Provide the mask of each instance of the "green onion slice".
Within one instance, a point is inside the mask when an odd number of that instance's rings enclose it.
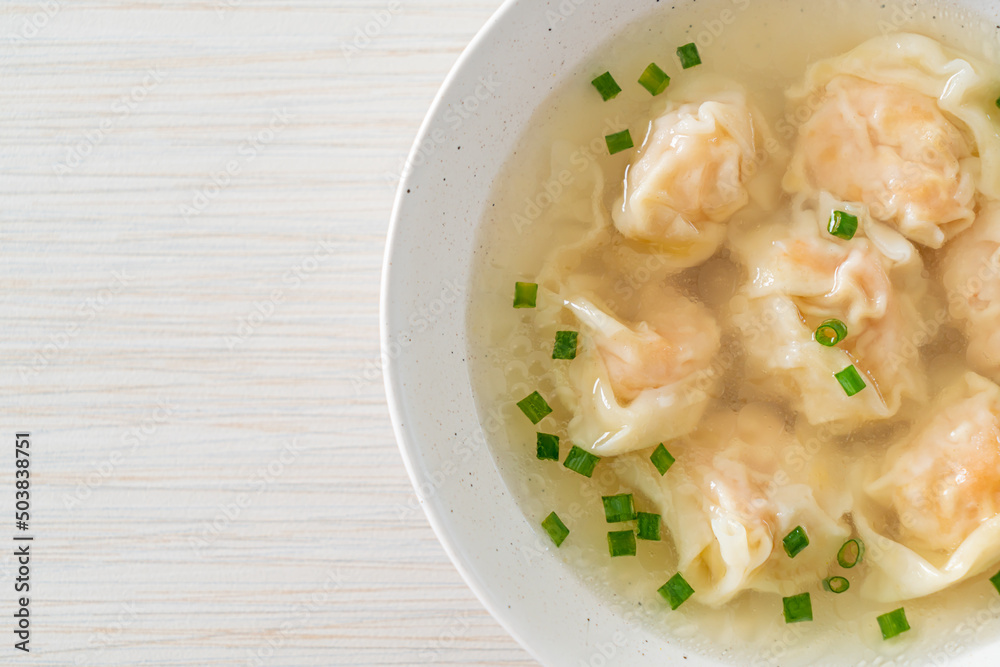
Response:
[[[535,308],[537,295],[538,286],[536,283],[520,282],[516,282],[514,300],[513,304],[514,308]]]
[[[884,639],[888,640],[910,629],[910,626],[906,618],[904,608],[899,608],[891,612],[878,616],[877,621]]]
[[[661,515],[653,513],[637,512],[638,524],[638,528],[637,535],[638,539],[653,541],[660,541],[660,531]]]
[[[536,455],[538,460],[548,460],[559,461],[559,437],[554,435],[538,432],[536,435]]]
[[[626,556],[636,556],[636,542],[633,530],[624,530],[622,531],[609,531],[607,536],[610,555],[613,557]]]
[[[650,458],[652,462],[662,477],[666,473],[675,462],[675,458],[670,454],[662,443],[660,443],[653,452]]]
[[[998,98],[995,103],[998,108],[1000,108],[1000,98]]]
[[[601,95],[604,101],[608,101],[616,97],[622,91],[610,72],[606,72],[592,80],[592,84]]]
[[[794,623],[808,621],[812,621],[813,617],[810,594],[807,592],[797,595],[783,598],[784,617],[786,623]]]
[[[579,447],[574,445],[568,454],[564,462],[565,467],[589,478],[593,475],[594,470],[601,458]]]
[[[536,391],[517,403],[517,405],[533,424],[537,424],[546,416],[552,412],[552,410],[543,397]]]
[[[640,76],[638,81],[651,95],[656,96],[664,92],[669,85],[670,81],[670,77],[658,66],[654,63],[650,63]]]
[[[613,155],[622,151],[632,148],[634,144],[628,129],[605,137],[607,146],[610,154]]]
[[[658,589],[659,594],[666,599],[672,610],[675,610],[688,599],[692,596],[695,591],[682,576],[679,572]]]
[[[842,546],[838,552],[837,557],[838,564],[845,569],[849,569],[860,563],[863,557],[865,549],[863,542],[856,539],[850,539]]]
[[[838,594],[845,592],[849,589],[850,583],[848,579],[840,576],[833,576],[823,580],[822,585],[824,590]]]
[[[1000,572],[999,572],[989,579],[990,581],[1000,594]]]
[[[701,64],[701,59],[697,47],[695,43],[690,43],[677,48],[677,55],[681,62],[683,69],[688,69]]]
[[[782,541],[784,549],[789,557],[793,558],[809,545],[809,539],[803,527],[799,525],[784,537]]]
[[[556,334],[554,347],[552,355],[552,359],[567,360],[571,360],[575,358],[577,351],[578,332],[574,331],[558,331]]]
[[[814,339],[819,343],[827,347],[832,347],[846,338],[848,334],[848,330],[845,324],[841,321],[837,319],[828,319],[819,326],[814,333]]]
[[[828,229],[829,233],[839,238],[846,240],[851,240],[856,233],[858,226],[858,221],[857,217],[846,212],[842,211],[834,211],[831,215],[828,225]]]
[[[607,523],[616,523],[634,520],[636,516],[632,494],[621,494],[610,496],[603,496],[602,499]]]
[[[855,367],[852,365],[847,367],[834,375],[848,396],[853,396],[866,388],[866,384]]]
[[[557,548],[559,548],[568,535],[570,531],[560,519],[555,512],[552,512],[540,523],[552,540]]]

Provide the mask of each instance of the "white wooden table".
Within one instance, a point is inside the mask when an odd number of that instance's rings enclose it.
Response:
[[[421,512],[407,509],[413,496],[389,425],[379,367],[377,304],[382,252],[395,181],[420,121],[452,62],[497,6],[496,0],[7,0],[0,5],[0,396],[0,543],[1,663],[48,665],[529,665],[534,663],[480,607],[440,548]],[[14,649],[14,535],[31,536],[30,654]],[[30,431],[31,511],[28,531],[14,528],[15,432]]]

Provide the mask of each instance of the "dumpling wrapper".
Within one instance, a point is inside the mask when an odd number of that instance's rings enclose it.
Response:
[[[872,568],[862,588],[863,595],[881,601],[899,601],[931,594],[981,572],[1000,560],[1000,387],[971,371],[939,395],[937,408],[915,430],[890,448],[884,460],[875,464],[874,474],[868,473],[863,496],[868,500],[853,511],[855,522],[867,547],[865,558]],[[892,532],[877,527],[893,525]]]
[[[968,340],[966,357],[971,367],[995,380],[1000,380],[1000,204],[992,203],[984,207],[973,226],[953,240],[947,247],[941,265],[942,280],[949,296],[950,315],[961,323]]]
[[[781,415],[765,404],[750,404],[737,415],[725,410],[710,415],[696,433],[669,445],[676,462],[662,477],[646,457],[614,460],[615,471],[659,510],[678,552],[678,569],[695,591],[693,599],[705,605],[720,606],[747,589],[791,595],[826,575],[830,559],[851,532],[843,516],[850,506],[849,496],[837,490],[838,480],[830,479],[831,469],[814,463],[796,468],[787,464],[801,448],[797,439],[785,430]],[[792,559],[786,554],[781,540],[799,525],[807,534],[810,544]]]
[[[705,307],[695,303],[669,288],[657,289],[647,321],[628,326],[584,296],[571,296],[565,303],[583,327],[582,350],[570,367],[569,377],[578,399],[572,409],[574,415],[568,426],[568,434],[573,443],[603,456],[614,455],[642,448],[686,434],[696,426],[722,375],[711,365],[720,345],[720,332],[714,319]]]
[[[678,268],[694,266],[708,259],[726,239],[726,221],[753,200],[763,204],[774,203],[780,190],[779,181],[785,158],[783,149],[773,136],[762,114],[749,101],[746,91],[735,82],[705,75],[694,83],[674,89],[664,112],[653,121],[650,133],[637,158],[627,171],[624,192],[611,212],[615,226],[627,238],[652,244]]]
[[[991,115],[1000,81],[994,68],[950,50],[930,38],[912,34],[895,34],[871,39],[848,53],[816,63],[808,70],[803,84],[788,91],[789,104],[797,110],[806,108],[811,114],[802,125],[784,186],[791,193],[809,193],[824,189],[845,200],[864,204],[875,218],[893,226],[911,240],[936,249],[971,225],[975,216],[977,192],[991,198],[1000,198],[1000,138]]]
[[[840,424],[845,430],[898,414],[905,398],[926,399],[927,375],[918,349],[934,337],[944,316],[929,293],[929,281],[923,277],[923,262],[913,245],[895,231],[871,221],[861,209],[822,193],[817,203],[807,203],[802,196],[794,203],[791,221],[779,221],[742,235],[736,234],[730,243],[747,269],[748,280],[731,303],[733,321],[741,331],[747,356],[747,381],[768,393],[785,398],[813,424]],[[828,234],[825,227],[833,210],[851,210],[859,216],[859,233],[849,242]],[[849,336],[832,348],[815,342],[814,329],[831,317],[846,323]],[[849,397],[833,375],[854,364],[868,387]]]

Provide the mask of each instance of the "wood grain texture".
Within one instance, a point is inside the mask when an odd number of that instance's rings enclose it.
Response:
[[[9,443],[0,460],[0,542],[13,534],[13,433],[24,429],[32,433],[32,633],[30,657],[14,650],[11,620],[1,625],[0,663],[50,665],[534,665],[482,608],[447,559],[421,512],[410,509],[413,496],[389,426],[378,361],[378,284],[394,185],[421,118],[451,65],[499,0],[423,1],[335,0],[7,0],[0,8],[0,249],[0,339],[3,436]],[[14,607],[12,548],[0,558],[0,607],[9,620]]]

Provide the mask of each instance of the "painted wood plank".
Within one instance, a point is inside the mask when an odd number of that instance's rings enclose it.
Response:
[[[421,514],[406,509],[413,496],[391,434],[378,367],[377,304],[381,261],[394,185],[419,123],[447,70],[499,1],[257,0],[9,0],[0,7],[0,185],[0,355],[0,414],[10,440],[17,429],[32,433],[32,665],[534,665],[482,608],[450,564]],[[0,461],[0,506],[12,508],[12,453]],[[0,556],[4,608],[13,606],[14,557]],[[0,663],[22,660],[7,641]],[[368,27],[369,43],[353,40]]]

